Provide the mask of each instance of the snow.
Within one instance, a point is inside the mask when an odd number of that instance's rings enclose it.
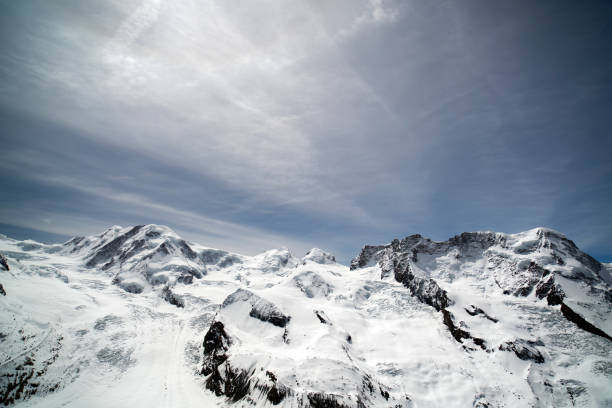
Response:
[[[355,406],[357,398],[367,402],[366,406],[471,407],[478,401],[495,406],[572,406],[572,399],[577,405],[595,407],[612,405],[611,385],[612,349],[609,340],[587,333],[562,317],[560,310],[533,295],[519,296],[504,293],[505,288],[522,286],[529,277],[523,268],[535,262],[551,269],[557,283],[563,287],[567,304],[605,332],[611,333],[610,304],[606,299],[607,282],[591,270],[558,232],[540,228],[517,234],[481,233],[476,237],[494,242],[486,249],[468,241],[464,251],[453,247],[419,252],[410,264],[414,275],[435,280],[454,302],[448,307],[456,324],[487,343],[484,351],[469,341],[457,342],[443,322],[441,313],[420,301],[390,275],[381,280],[381,267],[370,259],[364,267],[350,270],[316,247],[300,259],[284,247],[249,257],[186,242],[196,256],[181,248],[184,241],[167,227],[145,226],[125,240],[113,253],[104,253],[104,262],[89,268],[85,266],[106,245],[133,230],[115,226],[100,234],[61,247],[0,238],[0,253],[6,255],[11,270],[0,272],[0,281],[8,294],[0,297],[0,345],[0,374],[35,371],[36,394],[16,402],[22,407],[80,406],[229,406],[229,402],[205,388],[206,377],[201,375],[204,336],[213,321],[222,322],[232,341],[226,364],[252,372],[253,382],[269,383],[268,371],[297,395],[284,399],[280,406],[309,405],[299,394],[320,393],[337,395],[347,406]],[[545,357],[543,363],[520,359],[514,352],[498,350],[501,344],[518,340],[543,342],[533,347]],[[161,291],[166,285],[185,301],[185,308],[178,308],[161,299]],[[271,406],[264,394],[252,393],[235,406]],[[183,281],[187,267],[201,273],[188,284]],[[559,264],[549,242],[564,251],[563,264]],[[266,316],[290,316],[285,325],[275,324]],[[376,392],[364,391],[364,380],[370,382]],[[131,293],[130,285],[141,285],[142,293]],[[469,314],[478,307],[496,322],[481,314]],[[419,245],[436,245],[423,238]],[[164,242],[168,251],[159,251]]]

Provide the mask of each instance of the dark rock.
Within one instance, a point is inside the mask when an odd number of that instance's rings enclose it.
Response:
[[[473,404],[473,408],[491,408],[491,406],[483,394],[480,394],[475,397]]]
[[[193,275],[182,275],[177,278],[177,282],[189,285],[193,283]]]
[[[79,248],[79,244],[82,243],[85,238],[84,236],[76,236],[71,239],[63,244],[65,246],[73,246],[73,248],[71,252],[76,252]]]
[[[228,252],[220,250],[212,249],[205,249],[200,254],[200,259],[204,265],[208,265],[217,264]]]
[[[273,311],[269,311],[268,309],[264,309],[253,307],[249,314],[250,316],[265,322],[268,322],[276,326],[283,328],[288,324],[291,318],[279,312]]]
[[[4,289],[2,284],[0,284],[0,294],[4,296],[6,296],[6,292],[5,289]]]
[[[400,241],[396,239],[386,246],[366,246],[358,257],[351,262],[351,269],[362,267],[376,260],[382,271],[381,278],[385,278],[393,273],[395,279],[409,289],[412,295],[422,302],[431,306],[439,311],[452,304],[445,291],[432,279],[428,279],[414,275],[410,266],[411,262],[416,262],[417,253],[421,251],[428,253],[437,250],[442,243],[435,243],[417,234],[406,237]]]
[[[546,298],[549,305],[556,305],[561,304],[565,296],[565,294],[559,284],[555,284],[554,276],[550,275],[547,279],[543,280],[537,285],[536,290],[536,296],[540,299]]]
[[[4,255],[0,253],[0,267],[5,270],[7,271],[11,268],[9,268],[8,261]]]
[[[417,277],[411,273],[410,265],[406,265],[403,271],[400,266],[395,269],[395,279],[409,289],[412,295],[414,296],[422,302],[433,307],[438,311],[444,309],[453,303],[448,297],[447,292],[439,287],[439,285],[432,279],[428,279]]]
[[[231,344],[231,340],[225,331],[223,323],[215,321],[210,327],[204,338],[203,346],[204,348],[204,362],[201,374],[208,376],[205,383],[206,388],[212,391],[218,396],[224,395],[234,402],[238,401],[246,396],[250,389],[250,381],[251,373],[240,369],[235,369],[225,361],[228,359],[227,352]],[[225,363],[222,369],[218,367]]]
[[[311,407],[314,408],[350,408],[343,404],[338,401],[339,396],[331,394],[317,393],[308,393],[307,397]]]
[[[483,251],[497,244],[504,246],[505,244],[505,238],[493,232],[466,232],[451,238],[447,241],[449,246],[458,248],[462,252],[468,252],[472,250]]]
[[[331,323],[327,320],[325,315],[324,312],[320,311],[315,311],[314,310],[315,314],[321,323],[325,324],[329,324]]]
[[[456,326],[453,319],[452,313],[445,309],[442,310],[443,318],[443,323],[445,324],[456,341],[463,343],[463,340],[471,339],[475,344],[484,350],[486,350],[486,342],[482,339],[474,337],[468,332]]]
[[[182,297],[172,292],[168,284],[162,290],[161,295],[162,299],[163,299],[169,303],[179,308],[184,308],[184,301]]]
[[[272,383],[272,387],[268,387],[267,386],[268,390],[266,394],[266,398],[274,405],[277,405],[284,400],[284,398],[288,395],[290,390],[282,384],[278,383],[275,375],[271,371],[266,371],[266,374]],[[260,388],[266,388],[264,385]]]
[[[164,266],[163,270],[165,270],[182,273],[182,277],[190,276],[192,278],[201,279],[206,273],[206,269],[199,269],[186,265],[181,265],[172,264]],[[190,282],[185,282],[185,277],[181,280],[185,283],[192,283]]]
[[[163,243],[159,245],[155,252],[155,253],[159,254],[163,256],[166,256],[170,254],[169,245],[167,242],[163,242]]]
[[[284,314],[281,311],[277,306],[247,290],[242,289],[238,289],[224,300],[222,307],[227,307],[232,304],[238,302],[247,302],[251,304],[251,309],[248,315],[264,322],[267,322],[279,327],[284,328],[290,321],[291,317]]]
[[[287,394],[287,390],[284,386],[275,384],[275,385],[271,387],[266,396],[269,401],[274,405],[278,405],[285,398]]]
[[[520,339],[516,340],[511,342],[504,343],[499,346],[499,350],[504,351],[512,351],[522,360],[530,360],[535,362],[539,364],[544,362],[544,358],[536,346],[545,346],[541,341],[532,341]]]
[[[366,245],[361,251],[359,256],[352,260],[350,266],[350,270],[353,270],[364,267],[370,263],[378,252],[386,248],[386,246],[378,245],[380,246],[374,246]],[[376,261],[378,261],[377,259],[373,259]]]
[[[118,255],[118,251],[121,247],[126,241],[134,236],[145,226],[141,225],[134,227],[124,234],[117,237],[110,242],[101,247],[86,264],[86,267],[91,268],[97,266],[98,264],[111,262],[114,257]]]
[[[178,243],[179,248],[182,254],[189,259],[194,260],[197,256],[197,254],[191,248],[184,240],[180,240]]]
[[[161,236],[161,233],[158,231],[152,230],[148,230],[145,234],[146,237],[152,239],[153,239],[157,238]]]
[[[111,281],[112,284],[118,286],[124,290],[129,293],[138,294],[143,292],[144,286],[140,282],[127,280],[127,281],[123,280],[119,274],[116,274]]]
[[[218,321],[214,321],[205,335],[203,344],[204,352],[204,361],[201,373],[204,375],[209,375],[216,371],[218,375],[217,367],[227,360],[228,356],[226,354],[231,344],[230,338],[225,331],[223,323]]]
[[[561,311],[564,317],[568,320],[576,324],[580,328],[586,331],[591,333],[605,338],[612,341],[612,337],[603,331],[587,321],[581,316],[564,303],[561,303]]]
[[[144,239],[140,239],[133,242],[130,248],[122,253],[119,257],[119,260],[123,262],[124,261],[136,255],[141,252],[145,249],[144,247],[146,242]]]
[[[272,382],[276,382],[277,381],[277,377],[274,375],[275,374],[269,371],[266,371],[266,374],[268,377]]]
[[[262,396],[273,405],[279,405],[289,397],[294,397],[297,404],[288,404],[303,407],[315,407],[346,408],[353,407],[364,408],[368,406],[369,396],[374,396],[380,391],[381,396],[391,402],[392,398],[384,386],[372,380],[367,374],[362,377],[363,382],[356,402],[347,405],[341,401],[346,400],[345,396],[318,392],[309,392],[297,391],[281,383],[273,372],[266,370],[264,379],[253,374],[264,371],[264,367],[252,367],[248,369],[233,367],[228,357],[232,341],[226,332],[223,323],[214,320],[204,338],[204,363],[201,371],[202,375],[208,376],[205,381],[206,388],[219,396],[226,396],[230,402],[247,401],[252,404]]]
[[[466,312],[472,316],[480,315],[484,317],[493,322],[497,323],[498,321],[499,320],[490,316],[485,312],[481,309],[473,305],[470,305],[464,309]]]
[[[514,296],[526,297],[531,293],[536,285],[541,281],[543,277],[550,275],[550,271],[542,267],[535,262],[532,261],[527,268],[525,274],[523,275],[524,279],[522,283],[523,285],[514,291]]]
[[[250,373],[244,370],[235,370],[228,364],[226,364],[224,385],[225,385],[224,395],[234,402],[239,401],[247,395],[250,389]]]

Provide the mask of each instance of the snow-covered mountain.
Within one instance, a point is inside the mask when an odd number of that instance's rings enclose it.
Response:
[[[464,233],[439,243],[415,234],[385,245],[365,246],[348,267],[335,262],[335,257],[316,247],[299,259],[285,249],[275,249],[252,257],[188,243],[167,227],[149,225],[125,228],[113,227],[96,236],[75,238],[60,246],[0,237],[0,377],[0,401],[6,405],[46,407],[147,406],[420,407],[519,407],[612,406],[612,266],[598,263],[560,233],[540,228],[516,234],[486,232]]]

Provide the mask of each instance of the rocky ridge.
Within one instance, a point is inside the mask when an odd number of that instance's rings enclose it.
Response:
[[[164,379],[162,390],[173,385],[169,379],[189,368],[197,376],[183,376],[180,384],[193,384],[192,392],[223,406],[336,407],[535,406],[604,406],[612,403],[609,397],[612,368],[610,266],[598,263],[560,233],[541,228],[515,234],[484,232],[464,233],[439,243],[415,234],[383,245],[365,246],[348,268],[316,247],[300,259],[283,247],[251,257],[189,243],[165,226],[148,225],[124,228],[114,227],[96,236],[75,238],[62,245],[45,245],[28,241],[0,240],[0,247],[12,272],[0,268],[8,295],[0,297],[8,318],[0,320],[0,338],[7,351],[26,347],[28,353],[0,361],[0,384],[11,388],[2,401],[11,404],[30,399],[44,404],[50,395],[73,395],[83,375],[87,384],[113,376],[99,398],[111,401],[107,389],[116,388],[133,376],[153,384],[161,376],[146,365],[155,355],[178,355],[171,376]],[[36,320],[37,313],[46,316],[52,304],[63,310],[53,325]],[[204,396],[194,390],[200,380]],[[34,289],[46,295],[29,296]]]

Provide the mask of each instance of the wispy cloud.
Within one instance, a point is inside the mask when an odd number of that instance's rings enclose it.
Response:
[[[460,7],[449,1],[399,2],[389,0],[280,2],[264,1],[255,6],[231,1],[180,1],[149,0],[110,2],[73,0],[58,5],[49,3],[5,2],[0,7],[3,52],[0,56],[0,112],[8,125],[2,133],[4,182],[13,194],[5,202],[0,219],[29,225],[38,210],[49,221],[57,213],[56,232],[96,225],[95,218],[137,220],[140,213],[226,244],[252,251],[284,240],[300,248],[312,241],[347,251],[364,243],[418,231],[442,239],[463,229],[517,229],[548,224],[569,234],[580,229],[570,218],[579,211],[571,204],[569,185],[588,196],[586,206],[599,214],[594,219],[609,220],[610,211],[597,204],[611,196],[604,181],[611,171],[601,152],[609,150],[609,97],[609,45],[596,36],[606,17],[605,11],[564,5],[530,4],[511,6],[466,4]],[[50,189],[61,189],[74,200],[94,201],[104,208],[82,209],[69,220],[75,205],[54,196],[55,209],[48,209]],[[597,188],[587,194],[580,177],[588,173]],[[592,162],[602,163],[597,171],[589,171]],[[23,180],[23,188],[11,182],[12,178]],[[230,243],[229,233],[242,238]],[[29,211],[18,212],[27,200]],[[32,196],[47,204],[37,206]]]

